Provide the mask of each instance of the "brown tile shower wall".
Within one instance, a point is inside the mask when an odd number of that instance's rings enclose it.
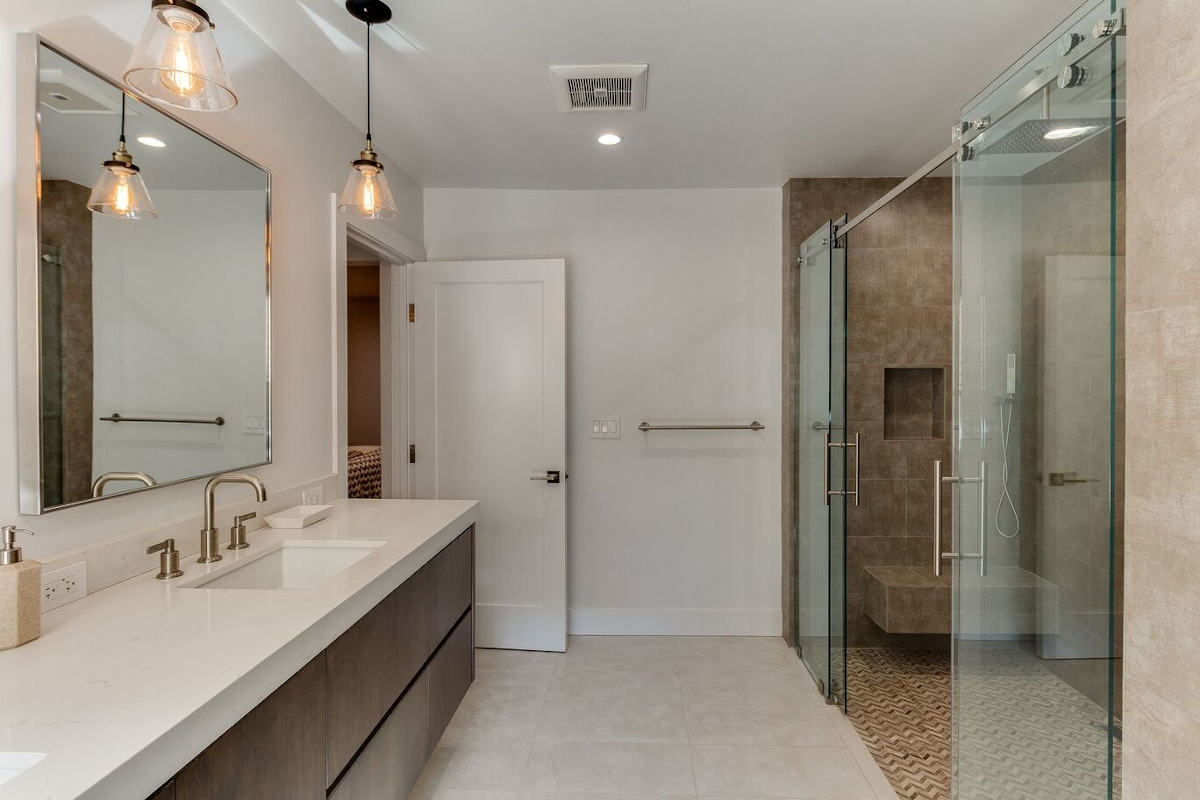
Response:
[[[70,498],[88,497],[91,493],[93,440],[92,214],[86,207],[91,188],[63,180],[47,180],[42,183],[41,235],[43,243],[61,248],[61,296],[56,299],[62,311],[57,330],[42,331],[49,341],[57,341],[60,361],[56,369],[45,369],[44,380],[62,380],[52,394],[62,399],[62,408],[43,408],[43,414],[61,414],[59,424],[46,427],[57,441],[47,441],[44,450],[44,472],[46,477],[62,475],[62,486],[48,487],[47,497],[58,497],[61,503]]]
[[[911,566],[932,569],[932,466],[935,459],[949,460],[947,391],[952,347],[952,198],[949,178],[926,178],[851,232],[848,262],[848,432],[862,434],[862,504],[849,510],[847,524],[847,637],[849,646],[946,646],[947,636],[887,635],[863,614],[863,568],[869,566]],[[794,455],[796,430],[791,423],[796,401],[795,324],[794,248],[828,219],[846,213],[852,217],[900,182],[900,178],[791,179],[785,187],[784,342],[784,441]],[[795,552],[790,544],[795,517],[790,457],[785,457],[784,496],[785,631],[789,633],[790,581],[794,580]],[[927,385],[927,416],[895,410],[914,407],[913,393],[921,391]],[[888,369],[927,368],[929,372],[893,372],[893,404],[885,403]],[[889,405],[894,410],[885,437],[885,419]],[[940,620],[930,620],[930,630],[945,630]],[[942,396],[941,407],[933,408],[932,397]],[[924,428],[913,424],[916,418],[924,418]]]

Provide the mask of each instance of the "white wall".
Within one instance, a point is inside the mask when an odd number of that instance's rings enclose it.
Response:
[[[262,344],[266,327],[266,280],[261,266],[266,249],[264,191],[154,190],[152,196],[159,218],[139,224],[98,215],[93,221],[93,295],[94,409],[97,417],[116,412],[127,416],[225,418],[224,426],[93,422],[93,478],[110,471],[142,471],[163,482],[261,463],[267,456],[265,432],[243,429],[243,417],[267,414],[267,350]],[[129,490],[130,482],[109,484],[108,494]]]
[[[780,487],[781,195],[779,189],[594,191],[548,191],[429,189],[425,193],[425,244],[430,260],[559,257],[567,259],[569,540],[569,595],[572,633],[780,634]],[[641,420],[749,420],[756,417],[768,427],[765,432],[637,432]],[[620,440],[588,439],[592,414],[619,413],[623,428]]]
[[[273,174],[273,313],[274,463],[257,471],[271,491],[329,477],[332,448],[333,256],[336,247],[330,217],[330,194],[341,190],[350,161],[362,146],[362,133],[321,98],[222,3],[206,0],[205,7],[217,23],[217,39],[242,102],[232,112],[188,115],[188,121],[270,169]],[[160,489],[34,518],[19,518],[17,499],[14,201],[15,158],[16,32],[33,30],[107,75],[119,75],[149,12],[145,0],[5,0],[0,9],[0,248],[0,305],[5,321],[0,330],[0,376],[10,376],[0,397],[0,522],[15,522],[34,529],[40,534],[26,542],[29,557],[40,558],[200,513],[202,482]],[[401,213],[388,232],[420,243],[422,231],[421,188],[384,158]],[[196,541],[180,540],[180,548],[194,552]],[[231,490],[221,498],[242,497]]]

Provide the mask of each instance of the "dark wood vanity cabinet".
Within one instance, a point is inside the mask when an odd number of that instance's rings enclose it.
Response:
[[[191,762],[149,800],[243,800],[262,800],[266,798],[360,800],[406,797],[470,685],[474,674],[473,591],[473,527],[469,528]]]

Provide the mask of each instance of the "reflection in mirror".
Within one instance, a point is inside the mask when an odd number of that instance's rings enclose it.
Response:
[[[40,493],[39,509],[22,508],[26,513],[269,462],[268,231],[269,176],[267,172],[131,95],[126,100],[126,144],[152,199],[158,217],[122,218],[88,211],[88,195],[113,158],[121,126],[122,90],[44,45],[39,47],[37,107],[40,155],[39,286],[40,446],[35,463],[22,453],[22,496]],[[36,487],[27,486],[31,473],[41,472]]]

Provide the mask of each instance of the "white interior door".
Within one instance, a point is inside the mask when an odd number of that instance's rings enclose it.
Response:
[[[565,347],[565,261],[556,259],[521,261],[423,262],[412,265],[414,312],[412,347],[414,361],[413,436],[416,458],[412,471],[414,498],[481,500],[476,532],[476,642],[480,647],[565,651],[567,623],[566,564]],[[562,477],[557,483],[545,479],[557,473]]]

